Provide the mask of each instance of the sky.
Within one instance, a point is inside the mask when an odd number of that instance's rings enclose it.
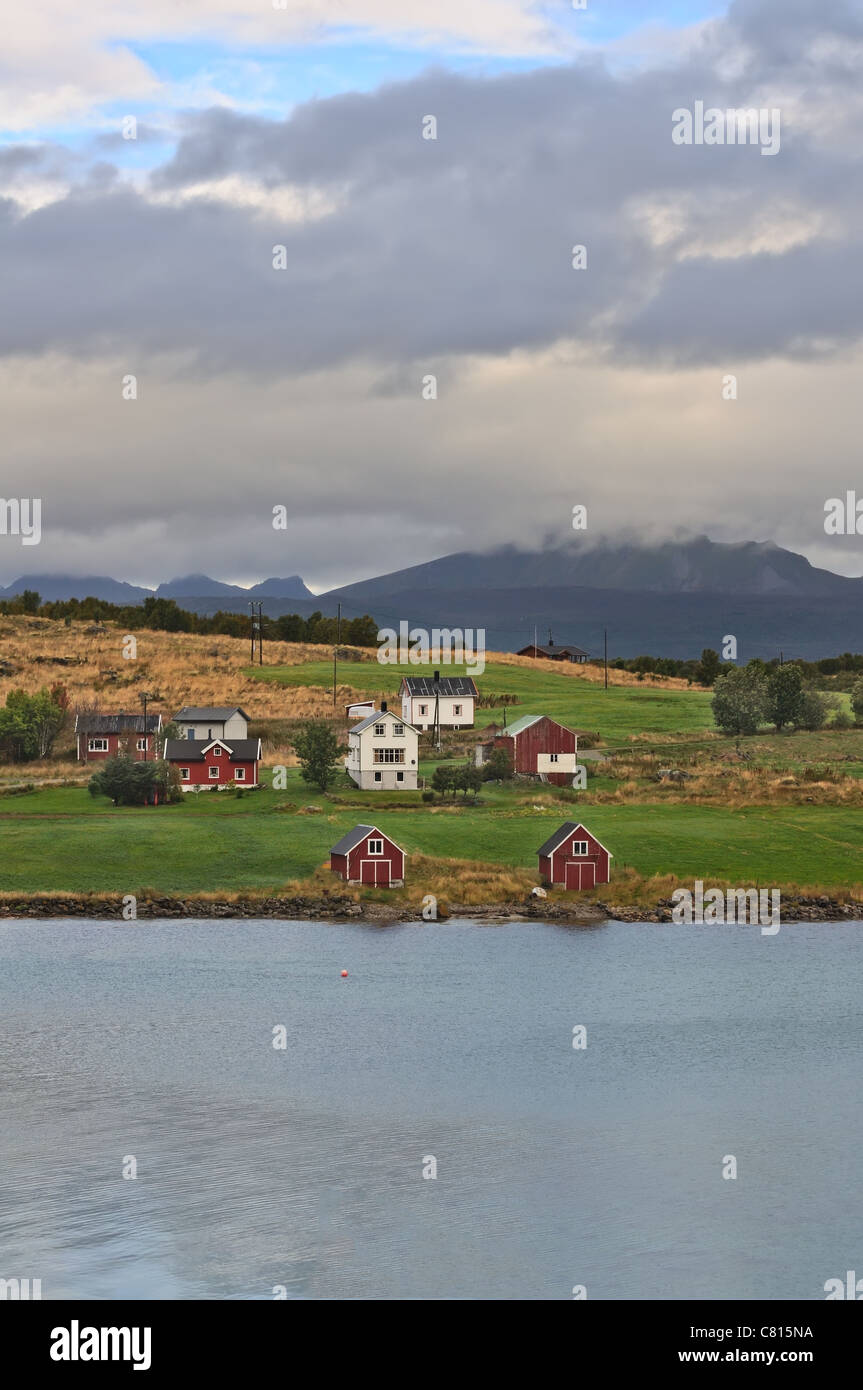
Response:
[[[35,10],[0,1],[0,404],[4,429],[0,497],[41,499],[40,545],[0,533],[0,585],[26,573],[108,574],[147,586],[196,570],[239,583],[298,573],[317,591],[464,549],[567,544],[575,505],[588,508],[578,545],[706,534],[717,540],[774,540],[839,573],[863,574],[863,537],[825,533],[825,502],[863,488],[859,435],[863,348],[863,0],[588,0],[583,9],[566,0],[138,0],[73,7],[65,0],[42,0]],[[757,143],[677,143],[673,131],[696,106],[764,113]]]

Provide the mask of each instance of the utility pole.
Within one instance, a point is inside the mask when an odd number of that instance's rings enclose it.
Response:
[[[337,667],[338,651],[340,643],[341,613],[341,604],[339,601],[337,616],[337,627],[336,642],[334,646],[333,659],[333,708],[336,709],[337,687]]]
[[[604,688],[608,690],[608,668],[607,645],[607,627],[604,630]]]
[[[263,665],[263,625],[262,602],[258,602],[258,638],[259,660],[259,665]]]
[[[255,657],[255,628],[256,624],[255,611],[255,605],[254,601],[249,601],[250,617],[250,661],[253,665]]]
[[[439,672],[435,670],[434,675],[435,709],[434,720],[435,740],[438,753],[441,753],[441,740],[439,710]]]

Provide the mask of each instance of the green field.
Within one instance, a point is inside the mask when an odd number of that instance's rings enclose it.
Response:
[[[286,792],[261,791],[241,798],[208,793],[175,807],[115,809],[77,788],[52,789],[0,800],[0,890],[34,892],[46,890],[132,892],[149,887],[169,894],[249,889],[276,890],[288,880],[306,877],[327,860],[330,845],[359,820],[376,823],[410,852],[535,869],[537,848],[563,819],[579,818],[576,804],[534,812],[529,799],[516,799],[501,790],[483,805],[430,808],[411,798],[404,810],[375,810],[373,793],[357,806],[334,806],[309,791],[293,773]],[[737,811],[684,803],[585,807],[585,821],[614,854],[616,870],[630,865],[643,875],[674,874],[684,880],[719,878],[741,886],[788,884],[850,887],[863,881],[863,818],[858,808],[837,806],[756,807]],[[323,807],[319,815],[297,813],[308,804]]]
[[[546,714],[573,728],[599,732],[608,743],[621,742],[644,733],[673,734],[712,729],[711,694],[706,691],[653,688],[649,686],[609,686],[568,675],[531,668],[489,663],[481,677],[475,678],[483,696],[516,695],[519,704],[507,707],[509,721],[528,713]],[[382,665],[375,662],[342,662],[338,669],[338,682],[366,695],[396,699],[402,675],[428,674],[428,669],[405,665]],[[275,684],[317,686],[332,691],[332,665],[324,661],[291,666],[248,668],[248,675]],[[503,705],[477,710],[477,728],[503,719]],[[454,665],[442,668],[442,674],[463,675],[465,668]]]

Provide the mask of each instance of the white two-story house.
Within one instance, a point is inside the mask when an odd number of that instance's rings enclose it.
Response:
[[[472,728],[475,721],[475,704],[478,697],[478,690],[472,678],[467,676],[442,676],[436,671],[433,676],[403,676],[400,690],[402,714],[404,719],[420,730],[434,729],[436,710],[439,727]]]
[[[376,711],[350,729],[348,735],[348,753],[344,764],[350,778],[363,790],[416,790],[418,765],[418,734],[415,728],[387,709],[386,702],[382,702],[381,711]]]

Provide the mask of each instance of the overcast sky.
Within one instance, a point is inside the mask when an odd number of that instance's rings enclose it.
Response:
[[[258,0],[96,0],[85,8],[44,0],[35,14],[4,0],[0,84],[0,396],[3,427],[0,497],[41,497],[43,536],[38,548],[0,534],[0,584],[27,572],[102,573],[148,585],[195,569],[242,583],[298,572],[317,590],[467,548],[569,541],[573,505],[588,506],[587,541],[706,532],[717,540],[772,539],[842,573],[863,573],[863,538],[824,535],[824,500],[852,489],[863,499],[860,402],[863,397],[863,3],[859,0],[588,0],[587,9],[519,0],[287,0],[284,9]],[[671,113],[696,103],[780,111],[781,148],[674,144]],[[573,245],[587,247],[586,269],[572,269]],[[273,507],[284,505],[289,529],[273,530]],[[737,400],[722,399],[726,376],[737,377]],[[126,376],[137,378],[137,400],[122,399]],[[425,116],[436,118],[437,140],[422,139]],[[428,376],[437,378],[437,400],[422,398]],[[273,247],[285,247],[285,269],[273,269]],[[123,139],[126,117],[136,118],[137,139]]]

